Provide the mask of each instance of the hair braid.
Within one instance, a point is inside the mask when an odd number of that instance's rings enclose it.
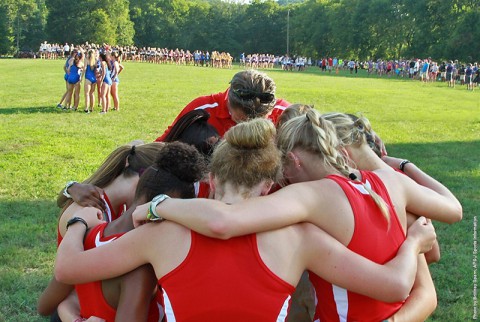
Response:
[[[301,116],[295,118],[288,121],[280,128],[277,140],[278,145],[284,156],[296,147],[300,147],[318,155],[323,158],[325,165],[332,167],[341,173],[344,177],[349,177],[362,185],[370,195],[390,225],[390,217],[388,208],[386,203],[376,192],[359,180],[355,175],[351,176],[351,172],[343,155],[338,148],[342,145],[342,141],[337,135],[338,127],[317,111],[313,109],[307,112],[305,117]],[[348,126],[352,132],[354,127],[358,135],[365,135],[360,132],[367,128],[364,126],[353,126],[354,121],[350,120]],[[349,133],[347,136],[352,137]]]

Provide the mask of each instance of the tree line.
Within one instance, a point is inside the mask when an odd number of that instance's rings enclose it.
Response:
[[[14,54],[18,50],[30,50],[37,51],[40,43],[46,40],[50,43],[104,43],[144,47],[159,47],[226,51],[238,55],[242,52],[262,53],[299,55],[316,58],[331,56],[363,60],[381,58],[395,59],[417,57],[439,59],[457,59],[468,62],[479,59],[480,47],[480,0],[348,0],[264,1],[254,0],[249,4],[240,4],[215,0],[89,0],[75,1],[53,0],[0,0],[0,54]]]

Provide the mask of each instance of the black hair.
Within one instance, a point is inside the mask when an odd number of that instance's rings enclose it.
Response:
[[[207,157],[211,156],[214,144],[219,140],[220,136],[214,127],[207,122],[210,116],[210,114],[204,110],[193,110],[182,116],[173,126],[170,131],[166,136],[163,141],[166,142],[180,141],[194,146],[202,154]]]
[[[192,146],[181,142],[172,142],[166,144],[160,151],[154,164],[143,172],[138,183],[135,195],[136,200],[143,197],[148,201],[159,194],[167,194],[179,198],[194,198],[195,194],[194,183],[202,179],[206,170],[204,159],[202,155]]]

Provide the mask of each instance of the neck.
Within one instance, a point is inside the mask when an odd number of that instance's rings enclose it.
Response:
[[[108,196],[113,209],[113,211],[117,211],[122,204],[126,204],[129,209],[132,202],[132,197],[134,193],[135,186],[133,177],[127,178],[121,175],[116,178],[108,185],[103,189]]]
[[[371,171],[388,167],[388,165],[380,159],[370,147],[363,143],[359,148],[353,148],[349,150],[349,154],[351,155],[351,159],[354,160],[357,169]]]
[[[119,218],[109,223],[105,229],[105,236],[109,236],[113,234],[124,233],[134,229],[132,217],[132,215],[134,211],[138,204],[134,201],[130,207]]]
[[[334,174],[339,175],[344,175],[334,167],[330,165],[326,165],[323,160],[316,155],[307,151],[300,150],[295,153],[300,157],[301,161],[301,168],[305,173],[305,177],[310,181],[316,180],[320,180],[326,177],[326,176]]]
[[[251,188],[247,188],[243,186],[239,187],[227,182],[221,186],[217,185],[215,192],[215,199],[223,202],[228,204],[232,204],[237,203],[252,197],[256,197],[261,195],[261,186],[259,185]]]

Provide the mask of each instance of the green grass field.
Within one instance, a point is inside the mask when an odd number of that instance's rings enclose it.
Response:
[[[52,275],[56,244],[56,222],[59,211],[55,203],[57,193],[69,179],[83,180],[90,175],[114,148],[135,139],[151,141],[158,137],[186,103],[199,95],[224,91],[234,73],[240,69],[226,70],[179,66],[154,65],[143,63],[125,63],[120,85],[121,111],[101,115],[97,112],[87,115],[82,112],[65,112],[55,107],[64,91],[62,61],[20,60],[2,59],[0,66],[0,321],[47,321],[36,314],[36,300]],[[437,290],[438,307],[430,321],[470,321],[474,314],[474,235],[477,231],[473,221],[480,211],[480,88],[473,93],[460,86],[454,89],[447,88],[446,83],[424,84],[417,81],[367,77],[362,73],[352,76],[348,74],[333,75],[323,74],[316,67],[302,73],[271,70],[266,72],[277,82],[277,95],[293,103],[314,104],[319,111],[340,111],[364,114],[386,143],[390,155],[408,158],[449,187],[463,203],[464,221],[453,225],[435,224],[443,256],[441,261],[430,267]]]

